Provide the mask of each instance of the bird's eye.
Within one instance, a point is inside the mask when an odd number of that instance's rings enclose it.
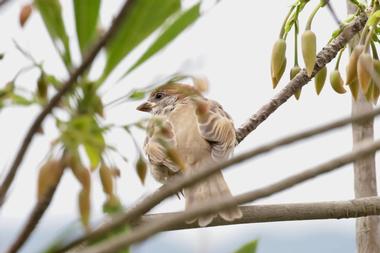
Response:
[[[156,93],[154,97],[155,99],[160,100],[162,97],[163,99],[164,94],[162,93]]]

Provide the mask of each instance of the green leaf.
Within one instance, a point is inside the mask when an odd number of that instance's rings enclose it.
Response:
[[[134,90],[136,91],[133,91],[131,95],[130,94],[129,99],[134,100],[140,100],[144,98],[145,98],[146,92],[138,90]]]
[[[85,145],[84,143],[84,148],[88,158],[90,162],[91,169],[95,169],[99,164],[101,160],[101,155],[102,151],[95,147],[86,143]]]
[[[79,45],[82,55],[87,51],[92,44],[96,36],[97,25],[98,21],[101,0],[73,0],[74,8],[75,15],[76,29]]]
[[[368,27],[369,26],[374,25],[379,22],[380,14],[380,10],[378,10],[370,16],[367,22]]]
[[[45,25],[60,55],[64,62],[67,67],[71,67],[71,61],[69,45],[69,39],[64,26],[64,22],[62,17],[62,13],[61,6],[59,0],[34,0],[34,3],[41,15]],[[60,47],[63,46],[63,49]]]
[[[61,139],[65,146],[70,149],[76,149],[79,145],[83,145],[84,148],[93,169],[96,168],[100,161],[106,146],[103,134],[104,129],[100,127],[95,119],[89,115],[83,115],[72,118],[70,121],[62,123],[59,127],[61,129],[62,133]]]
[[[247,243],[241,247],[236,251],[234,252],[237,253],[256,253],[257,248],[258,240],[254,240],[252,241],[248,243]]]
[[[12,101],[12,103],[18,105],[23,106],[27,106],[32,104],[34,102],[20,95],[15,94],[11,94],[10,97],[10,98]]]
[[[158,52],[166,46],[171,42],[181,33],[192,24],[200,17],[200,2],[182,13],[178,16],[176,20],[166,28],[146,51],[137,61],[124,75],[125,76],[139,66]]]
[[[163,24],[165,20],[180,9],[181,1],[179,0],[162,0],[158,1],[146,0],[140,0],[134,2],[128,14],[123,21],[120,28],[108,45],[107,50],[107,56],[106,65],[101,80],[104,80],[119,63],[126,56],[147,37]]]
[[[0,53],[0,59],[1,61],[4,57],[4,53]]]

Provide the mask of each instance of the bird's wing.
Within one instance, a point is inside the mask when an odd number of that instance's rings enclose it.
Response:
[[[199,121],[198,120],[200,133],[202,137],[210,143],[211,147],[211,154],[214,160],[217,161],[228,158],[232,152],[235,146],[236,141],[236,137],[234,125],[232,120],[230,116],[225,112],[220,104],[215,101],[207,100],[208,105],[209,109],[207,113],[206,118]]]
[[[147,156],[150,163],[154,166],[158,168],[166,167],[168,169],[173,173],[179,172],[179,169],[174,162],[170,160],[167,153],[169,148],[176,148],[176,141],[173,129],[171,124],[167,121],[158,124],[152,121],[148,126],[148,135],[145,140],[144,146],[144,150]]]

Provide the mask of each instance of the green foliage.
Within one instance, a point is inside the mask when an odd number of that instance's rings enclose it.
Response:
[[[153,43],[131,68],[127,71],[125,75],[129,73],[155,54],[159,51],[178,36],[182,32],[188,27],[196,21],[200,16],[200,2],[187,10],[183,12],[165,29]]]
[[[92,168],[96,168],[99,164],[101,160],[102,154],[106,147],[104,138],[103,133],[105,129],[100,127],[97,121],[92,117],[88,115],[81,115],[73,117],[70,121],[65,122],[60,122],[59,127],[62,133],[60,138],[65,147],[66,148],[74,153],[76,152],[80,145],[83,145],[88,158],[90,161]]]
[[[78,40],[79,45],[82,55],[87,51],[94,41],[96,37],[98,20],[99,16],[100,6],[101,0],[73,0],[74,8],[76,29]]]
[[[26,97],[20,93],[16,87],[14,82],[10,82],[6,84],[4,88],[0,89],[0,109],[7,105],[26,106],[28,106],[34,103],[35,101]]]
[[[144,0],[138,0],[140,1],[135,1],[128,15],[125,17],[119,30],[107,46],[107,60],[103,75],[101,80],[104,80],[123,58],[127,56],[134,48],[152,33],[164,23],[169,17],[180,9],[180,0],[162,0],[158,1]]]
[[[60,2],[57,0],[34,0],[35,5],[39,11],[43,19],[45,25],[52,39],[66,66],[69,68],[71,67],[71,59],[70,52],[69,39],[65,29]],[[61,50],[61,44],[64,47]]]
[[[150,36],[155,36],[152,40],[153,42],[136,62],[131,62],[133,66],[127,71],[125,75],[137,68],[169,44],[180,34],[200,17],[200,1],[190,8],[185,10],[181,10],[181,0],[162,0],[158,1],[146,0],[135,0],[132,4],[130,9],[123,18],[121,26],[115,33],[105,48],[105,67],[99,71],[99,75],[96,79],[88,75],[91,71],[92,63],[88,66],[88,70],[77,78],[73,89],[66,93],[52,113],[59,133],[58,138],[53,141],[52,153],[64,150],[65,154],[77,155],[79,166],[74,166],[73,159],[67,158],[69,166],[79,183],[86,185],[90,184],[90,170],[83,165],[81,161],[88,161],[92,170],[113,161],[106,156],[111,151],[121,156],[124,161],[129,161],[121,152],[107,143],[104,133],[111,128],[116,128],[112,125],[105,127],[104,108],[99,89],[111,72],[137,47]],[[67,20],[73,17],[64,17],[61,4],[63,0],[32,0],[35,8],[39,13],[46,29],[60,57],[69,73],[73,71],[74,65],[70,56],[77,52],[71,52],[71,45],[78,43],[82,59],[100,37],[100,25],[101,0],[72,0],[74,15],[73,20]],[[31,67],[21,68],[14,78],[3,87],[0,87],[0,109],[9,105],[25,106],[36,105],[42,107],[46,105],[52,97],[52,94],[62,88],[63,82],[54,74],[45,72],[43,63],[38,62],[32,55],[15,43],[18,50],[32,63]],[[16,85],[16,80],[18,76],[31,69],[38,70],[40,75],[32,88],[22,88]],[[108,194],[103,207],[105,213],[119,212],[122,208],[114,186],[112,194]],[[133,101],[143,99],[152,87],[142,89],[130,89],[133,91],[122,99],[124,101]],[[64,25],[75,23],[77,41],[73,41],[68,35]],[[145,175],[147,169],[140,162],[139,169],[140,176]],[[137,128],[144,128],[144,120],[130,125]],[[129,252],[128,248],[120,252]],[[48,252],[54,252],[52,247]],[[0,61],[4,55],[0,54]],[[135,139],[134,144],[138,150]],[[117,178],[116,173],[112,179]]]
[[[257,249],[258,240],[254,240],[252,241],[247,243],[242,246],[236,251],[233,253],[256,253]]]

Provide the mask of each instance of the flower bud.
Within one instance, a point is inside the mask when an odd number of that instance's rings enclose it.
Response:
[[[290,71],[290,80],[294,79],[297,74],[301,71],[301,68],[297,65],[293,67],[292,67]]]
[[[41,74],[37,82],[37,95],[41,100],[46,101],[47,97],[48,89],[48,85],[45,78],[44,74]]]
[[[380,94],[380,90],[378,86],[376,85],[374,85],[373,92],[373,103],[376,105],[378,101]]]
[[[374,86],[373,82],[371,81],[368,88],[366,93],[364,94],[367,101],[368,102],[372,102],[373,98],[373,94]]]
[[[40,168],[38,176],[37,189],[37,200],[39,201],[43,200],[48,191],[55,187],[57,185],[62,173],[63,168],[64,166],[60,160],[49,160]]]
[[[357,72],[359,84],[364,93],[366,93],[369,87],[371,79],[371,74],[373,71],[373,61],[371,56],[367,53],[362,53],[359,57],[357,67]]]
[[[82,188],[89,191],[91,187],[91,180],[90,171],[86,168],[84,167],[80,161],[78,156],[69,154],[71,155],[66,156],[68,157],[67,160],[68,165],[71,169],[74,175],[79,182],[82,186]]]
[[[101,181],[103,188],[104,193],[105,193],[108,195],[112,195],[113,193],[113,179],[111,170],[105,165],[103,163],[99,170],[99,173]]]
[[[318,96],[319,95],[324,86],[326,80],[327,74],[327,69],[325,65],[320,71],[316,73],[314,80],[315,85],[315,89]]]
[[[359,91],[359,84],[357,79],[354,79],[350,84],[349,82],[349,86],[352,96],[354,99],[356,101],[358,97]]]
[[[147,165],[142,156],[140,156],[136,163],[136,171],[139,178],[142,184],[144,184],[146,175],[147,173]]]
[[[294,79],[294,78],[301,70],[301,68],[297,65],[293,67],[292,68],[290,72],[290,80]],[[301,94],[301,90],[303,89],[299,88],[301,89],[297,89],[294,95],[297,100],[299,100]]]
[[[364,49],[364,46],[362,45],[357,45],[353,50],[350,56],[347,67],[346,68],[347,73],[346,74],[346,84],[350,84],[354,82],[354,81],[357,77],[357,64],[359,56],[360,56]]]
[[[373,59],[373,68],[374,72],[373,70],[371,77],[372,77],[372,80],[375,84],[375,86],[380,87],[380,61],[376,59]]]
[[[294,95],[297,101],[298,100],[299,100],[301,94],[302,88],[299,88],[301,89],[297,89],[294,94]]]
[[[81,222],[86,229],[89,230],[90,211],[91,207],[90,200],[90,191],[89,191],[82,189],[78,197],[78,203],[80,214]]]
[[[273,87],[274,88],[276,87],[284,72],[286,65],[286,54],[285,56],[286,50],[286,43],[284,39],[280,39],[275,42],[275,43],[272,49],[271,64],[271,75]]]
[[[342,94],[346,92],[345,88],[343,86],[344,82],[342,78],[341,77],[340,72],[338,70],[334,70],[330,75],[330,82],[332,87],[337,93]]]
[[[304,62],[306,67],[307,73],[308,76],[311,77],[314,67],[316,60],[316,37],[314,33],[310,30],[306,30],[302,35],[301,41],[302,51]]]
[[[32,12],[32,4],[27,4],[23,6],[22,6],[19,16],[19,22],[21,27],[23,27],[29,18]]]

